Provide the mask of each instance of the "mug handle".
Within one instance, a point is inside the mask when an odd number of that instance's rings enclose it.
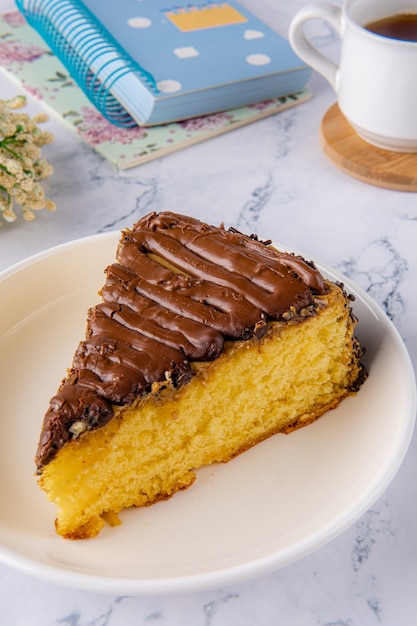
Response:
[[[328,58],[314,47],[307,38],[304,33],[303,27],[305,22],[311,19],[322,19],[330,24],[341,37],[342,26],[342,11],[340,7],[330,4],[322,2],[314,2],[305,6],[295,15],[290,24],[289,33],[289,39],[294,52],[305,62],[327,79],[335,91],[337,91],[338,74],[339,66]]]

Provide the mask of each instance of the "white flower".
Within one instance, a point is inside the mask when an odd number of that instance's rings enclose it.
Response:
[[[41,131],[37,124],[47,121],[48,117],[44,114],[38,114],[31,120],[28,115],[15,111],[26,104],[25,96],[17,96],[11,100],[5,101],[0,99],[0,214],[8,223],[17,219],[12,205],[16,203],[22,206],[23,218],[27,221],[32,221],[35,217],[34,210],[39,210],[45,208],[50,211],[55,210],[55,203],[45,199],[43,190],[38,181],[46,178],[52,174],[53,168],[41,155],[41,147],[53,142],[53,134],[47,131]]]

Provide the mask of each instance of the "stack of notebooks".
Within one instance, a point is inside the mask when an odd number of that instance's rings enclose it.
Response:
[[[217,135],[305,101],[311,95],[305,87],[311,71],[295,55],[286,40],[234,1],[212,2],[197,0],[191,4],[169,6],[164,0],[118,0],[117,4],[94,0],[15,0],[20,11],[1,16],[0,33],[4,69],[16,77],[24,87],[51,107],[78,130],[81,137],[105,157],[122,168],[130,167]]]

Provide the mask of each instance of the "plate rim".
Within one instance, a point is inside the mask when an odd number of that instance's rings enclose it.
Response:
[[[244,566],[240,564],[197,574],[155,578],[133,578],[102,576],[64,569],[58,565],[50,564],[28,557],[2,545],[0,536],[0,563],[19,571],[45,581],[71,588],[84,589],[101,593],[126,593],[139,596],[164,595],[205,590],[246,581],[282,568],[314,552],[330,542],[351,526],[365,513],[387,488],[400,468],[407,453],[415,427],[417,402],[416,383],[411,357],[398,330],[379,304],[365,291],[347,276],[314,256],[275,241],[271,244],[282,250],[290,251],[314,262],[320,271],[334,280],[342,281],[346,289],[362,300],[383,325],[383,330],[390,333],[401,356],[411,383],[407,406],[403,412],[403,424],[401,442],[385,466],[377,486],[373,484],[357,497],[349,507],[318,530],[282,549],[250,560]],[[3,280],[51,256],[80,245],[88,245],[96,240],[114,240],[122,234],[119,229],[75,239],[50,247],[16,263],[0,272],[0,291]]]

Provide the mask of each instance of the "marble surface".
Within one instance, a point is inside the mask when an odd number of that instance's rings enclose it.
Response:
[[[315,73],[309,83],[314,96],[310,102],[265,120],[134,169],[119,172],[90,149],[53,115],[47,127],[55,133],[56,141],[45,149],[45,155],[54,166],[55,174],[43,184],[47,195],[58,204],[56,213],[41,212],[34,223],[19,221],[0,229],[0,271],[33,254],[66,241],[131,225],[140,216],[152,210],[175,210],[215,223],[221,221],[264,238],[271,238],[324,260],[356,281],[382,306],[401,334],[415,367],[417,359],[417,326],[415,322],[417,258],[417,194],[385,190],[354,180],[336,169],[321,152],[318,135],[321,118],[335,99],[330,87]],[[163,597],[120,597],[55,586],[0,565],[0,623],[6,626],[121,626],[153,624],[163,626],[279,625],[306,626],[413,626],[417,611],[417,475],[416,434],[401,468],[385,492],[366,514],[340,536],[305,559],[257,579],[220,589]],[[304,4],[302,0],[244,0],[245,4],[285,35],[292,15]],[[322,25],[314,25],[313,35],[317,44],[330,55],[337,55],[338,42],[331,30]],[[1,97],[13,96],[20,90],[11,80],[0,74]],[[0,12],[15,9],[11,0],[1,0]],[[30,99],[29,112],[43,111],[42,104]]]

